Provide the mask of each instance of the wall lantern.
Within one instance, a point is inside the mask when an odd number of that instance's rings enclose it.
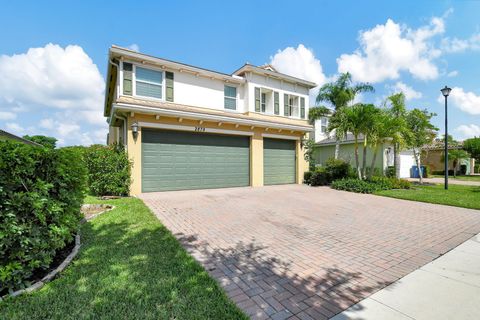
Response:
[[[132,134],[134,139],[136,140],[138,135],[138,129],[139,127],[137,122],[134,122],[131,126]]]

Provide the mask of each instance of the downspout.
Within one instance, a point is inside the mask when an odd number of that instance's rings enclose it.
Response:
[[[123,144],[125,148],[126,151],[128,147],[127,142],[127,125],[128,123],[126,117],[122,116],[115,115],[114,117],[118,118],[122,120],[123,120],[123,128],[122,132],[123,138]],[[120,70],[120,66],[111,59],[109,59],[109,63],[117,68],[117,83],[119,82]],[[117,96],[119,94],[118,90],[117,92]]]

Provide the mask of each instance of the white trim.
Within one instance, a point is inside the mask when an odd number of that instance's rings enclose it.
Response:
[[[242,131],[228,130],[196,126],[177,125],[145,122],[139,122],[139,127],[154,128],[165,129],[185,131],[190,131],[202,133],[212,133],[225,134],[234,135],[249,136],[253,136],[253,132]]]
[[[289,140],[300,140],[300,137],[294,136],[287,136],[283,135],[271,134],[262,133],[262,136],[268,138],[284,139]]]
[[[157,107],[150,107],[121,103],[114,103],[112,109],[112,114],[114,114],[113,109],[118,110],[146,112],[147,113],[164,115],[176,117],[182,117],[187,119],[219,121],[227,123],[237,123],[243,125],[265,127],[298,131],[307,132],[313,131],[313,128],[297,125],[293,125],[270,122],[258,120],[250,119],[232,118],[227,116],[219,115],[202,114],[200,113],[177,110],[159,108]]]

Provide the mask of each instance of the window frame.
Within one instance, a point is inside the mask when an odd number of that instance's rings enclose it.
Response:
[[[263,92],[262,93],[262,89],[260,89],[260,113],[266,113],[267,109],[267,93]]]
[[[158,101],[166,101],[166,91],[165,74],[165,70],[158,68],[147,66],[149,67],[147,67],[143,65],[138,65],[135,63],[130,62],[133,66],[133,74],[132,78],[133,82],[132,87],[133,96],[142,98],[155,100]],[[154,85],[159,85],[159,84],[147,81],[141,80],[137,80],[137,67],[162,73],[162,81],[160,85],[161,87],[161,98],[154,97],[141,95],[137,94],[137,81]]]
[[[236,111],[238,108],[238,87],[233,85],[228,84],[224,84],[224,110]],[[235,90],[235,97],[227,96],[225,94],[225,88],[227,87],[234,88]],[[235,107],[234,109],[226,107],[225,99],[235,100]]]

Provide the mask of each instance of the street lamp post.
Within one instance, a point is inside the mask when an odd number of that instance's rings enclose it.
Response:
[[[444,139],[445,151],[445,157],[444,155],[445,161],[445,175],[444,186],[445,190],[448,190],[448,120],[447,103],[447,99],[452,89],[447,86],[446,86],[440,90],[442,93],[445,99],[445,135]]]

